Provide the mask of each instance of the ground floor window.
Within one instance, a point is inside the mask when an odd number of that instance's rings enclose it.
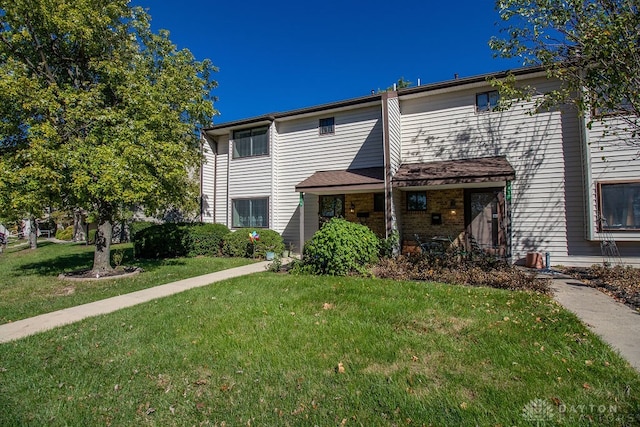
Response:
[[[251,227],[264,228],[268,228],[268,198],[254,198],[252,199],[237,199],[232,201],[232,228],[238,228]]]
[[[602,230],[640,230],[640,182],[629,182],[625,183],[600,183],[598,193],[601,218],[601,226]]]

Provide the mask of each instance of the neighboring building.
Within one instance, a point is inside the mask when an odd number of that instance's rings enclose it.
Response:
[[[553,265],[589,265],[603,262],[601,247],[618,249],[623,262],[640,265],[640,161],[637,155],[638,148],[620,142],[620,136],[603,136],[602,129],[588,129],[586,121],[570,108],[528,113],[533,103],[520,103],[504,111],[494,111],[499,96],[487,81],[488,74],[387,92],[345,101],[216,125],[204,130],[206,163],[202,172],[202,217],[204,221],[223,223],[230,227],[271,228],[281,233],[287,243],[293,243],[297,252],[326,219],[337,216],[365,224],[383,238],[397,229],[406,251],[417,233],[424,241],[434,236],[449,236],[459,245],[475,245],[517,262],[524,260],[528,252],[549,253]],[[518,80],[545,92],[556,86],[539,67],[513,70]]]

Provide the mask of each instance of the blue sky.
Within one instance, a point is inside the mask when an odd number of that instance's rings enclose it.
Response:
[[[215,124],[363,96],[392,85],[401,77],[416,84],[419,78],[423,84],[453,79],[455,73],[463,77],[520,67],[521,61],[494,59],[488,44],[490,37],[497,34],[499,17],[492,0],[420,1],[389,2],[383,1],[326,0],[322,3],[282,1],[222,1],[182,0],[178,2],[151,0],[134,0],[133,4],[146,8],[151,16],[153,30],[168,29],[173,42],[180,48],[189,48],[199,60],[209,58],[220,70],[214,77],[219,86],[213,93],[219,99],[215,106],[221,114],[215,120]]]

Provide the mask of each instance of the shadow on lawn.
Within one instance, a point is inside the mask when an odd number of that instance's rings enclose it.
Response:
[[[41,261],[25,264],[18,267],[22,274],[27,274],[43,276],[56,276],[59,274],[75,271],[91,269],[93,264],[94,252],[82,252],[78,253],[61,255],[46,259]],[[119,248],[113,245],[111,252],[119,250],[124,252],[122,266],[133,266],[142,268],[145,271],[153,271],[164,266],[177,266],[186,264],[182,259],[134,259],[133,252],[133,248]],[[46,241],[42,246],[54,244]]]

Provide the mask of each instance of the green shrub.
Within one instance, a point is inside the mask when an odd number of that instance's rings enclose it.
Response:
[[[224,236],[229,232],[227,227],[221,224],[214,224],[192,223],[188,224],[167,223],[151,225],[136,231],[133,238],[135,258],[164,258],[205,255],[216,256],[220,253]]]
[[[72,225],[67,227],[66,228],[57,230],[56,234],[55,235],[56,239],[69,241],[73,239],[73,227]]]
[[[133,221],[128,224],[130,240],[133,241],[137,232],[157,224],[157,223],[152,222],[148,221]]]
[[[225,238],[230,231],[224,224],[200,224],[198,225],[185,227],[188,234],[188,240],[187,244],[188,250],[187,256],[191,257],[200,255],[215,256],[219,256],[222,251],[222,246]]]
[[[333,218],[322,226],[305,245],[302,263],[302,270],[314,274],[339,275],[345,275],[355,272],[364,273],[367,265],[376,262],[379,249],[379,239],[369,228],[363,225],[347,221],[343,219]]]
[[[278,256],[282,255],[285,246],[281,235],[277,231],[266,229],[262,229],[242,228],[228,234],[224,242],[223,254],[232,257],[247,257],[266,258],[266,252],[273,252]],[[255,244],[255,248],[248,236],[255,230],[259,235],[259,239]]]
[[[95,238],[97,231],[97,229],[93,229],[88,232],[88,238],[87,243],[91,244],[95,243]]]

